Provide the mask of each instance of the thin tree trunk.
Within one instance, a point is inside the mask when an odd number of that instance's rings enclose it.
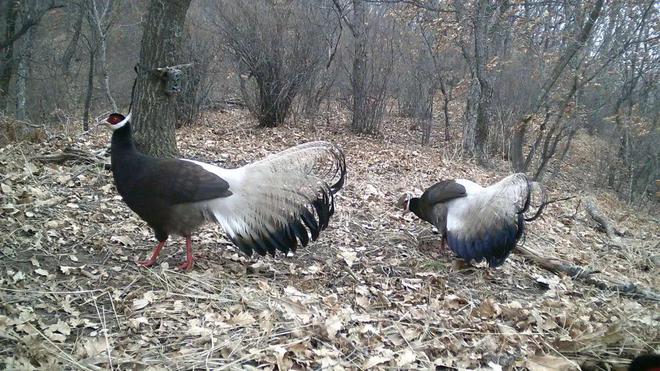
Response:
[[[26,110],[27,94],[27,82],[30,73],[29,66],[29,62],[31,58],[33,43],[33,30],[31,29],[26,34],[17,66],[16,87],[16,111],[15,115],[18,120],[26,120],[27,118]]]
[[[566,143],[559,158],[556,162],[556,164],[550,179],[555,179],[558,175],[561,168],[561,166],[565,159],[567,154],[570,149],[572,142],[575,136],[577,130],[573,129],[569,133]]]
[[[365,5],[363,0],[353,0],[353,17],[352,28],[354,39],[354,54],[352,70],[353,109],[353,115],[351,125],[352,130],[359,133],[367,133],[373,129],[369,127],[367,117],[367,93],[366,84],[367,62],[365,11]]]
[[[482,157],[485,153],[485,149],[488,139],[491,111],[490,107],[492,102],[493,91],[486,72],[487,54],[487,38],[488,24],[486,11],[489,4],[489,0],[478,0],[478,8],[474,33],[475,61],[475,69],[476,75],[479,85],[479,93],[475,131],[474,149],[478,157]]]
[[[436,87],[432,85],[428,88],[428,93],[426,98],[428,102],[423,106],[422,118],[424,121],[424,130],[422,140],[422,145],[428,145],[430,142],[433,124],[433,99],[435,92]]]
[[[0,48],[0,111],[6,111],[8,107],[8,98],[10,83],[14,70],[15,64],[13,58],[13,41],[3,48]],[[10,40],[14,39],[16,30],[16,24],[18,17],[20,5],[20,0],[13,0],[6,4],[7,10],[5,21],[4,40]]]
[[[89,130],[89,119],[91,107],[91,102],[93,94],[94,81],[95,59],[95,53],[97,52],[90,47],[89,56],[89,66],[88,75],[87,88],[84,105],[83,116],[83,130],[85,131]]]
[[[112,7],[113,1],[110,0],[107,5],[102,14],[100,14],[96,5],[96,1],[91,2],[93,21],[97,30],[98,38],[99,54],[98,58],[102,75],[103,86],[106,97],[108,101],[112,106],[113,112],[117,112],[117,105],[111,93],[107,63],[106,53],[107,47],[107,29],[104,31],[103,27],[104,19],[107,19],[112,11]]]
[[[463,141],[462,145],[464,154],[475,154],[475,144],[476,136],[475,132],[477,120],[479,94],[480,94],[478,82],[473,76],[469,85],[469,89],[466,100],[465,119],[465,123],[463,131]]]
[[[133,126],[137,145],[140,150],[151,155],[163,157],[174,157],[178,152],[175,135],[175,97],[167,94],[164,89],[164,83],[158,75],[153,72],[155,68],[178,65],[184,62],[180,60],[186,14],[190,4],[190,0],[173,0],[169,1],[151,0],[149,4],[148,14],[144,24],[135,95],[133,105]]]
[[[450,98],[449,93],[446,88],[443,79],[440,79],[440,88],[443,95],[443,105],[442,110],[443,108],[444,121],[445,125],[444,126],[444,139],[447,143],[450,139],[449,129],[450,125],[449,112],[448,105],[449,107]]]
[[[61,67],[64,74],[69,74],[70,70],[71,61],[78,47],[78,43],[80,38],[83,21],[84,11],[84,7],[77,4],[78,10],[75,22],[73,26],[73,34],[71,40],[68,44],[63,54],[61,61]]]
[[[486,66],[488,55],[488,14],[489,0],[478,0],[473,21],[473,56],[467,52],[467,48],[463,47],[463,54],[471,65],[472,75],[472,80],[466,108],[467,122],[464,130],[463,151],[482,160],[486,147],[490,123],[490,115],[493,91],[486,71]]]
[[[102,73],[103,82],[105,94],[108,101],[112,105],[113,112],[117,112],[118,108],[116,102],[111,93],[107,64],[106,53],[106,39],[105,35],[100,39],[99,60],[100,66]]]

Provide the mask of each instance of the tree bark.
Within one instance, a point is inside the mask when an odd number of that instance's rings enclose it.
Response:
[[[23,121],[27,120],[26,106],[27,100],[27,82],[30,73],[29,66],[33,44],[33,31],[31,28],[26,34],[24,40],[25,42],[22,48],[17,66],[16,87],[16,110],[15,115],[17,120],[21,120]]]
[[[78,43],[80,38],[82,28],[84,12],[84,7],[79,4],[77,6],[78,9],[75,23],[73,25],[73,33],[71,39],[66,48],[63,54],[61,61],[61,65],[63,73],[68,75],[70,72],[71,61],[78,47]]]
[[[113,3],[113,0],[108,0],[105,7],[101,13],[99,11],[95,0],[91,2],[90,7],[92,22],[91,26],[96,28],[97,40],[99,50],[98,61],[100,65],[104,90],[107,100],[111,104],[113,112],[117,111],[117,105],[111,93],[106,54],[107,48],[107,40],[109,27],[104,26],[104,20],[109,23],[108,19],[111,15]]]
[[[351,128],[354,132],[363,133],[370,133],[373,131],[368,122],[367,111],[367,93],[366,84],[367,62],[366,35],[366,23],[365,4],[363,0],[353,0],[353,20],[351,29],[354,37],[354,54],[352,72],[353,114],[351,124]]]
[[[486,11],[489,4],[489,0],[479,0],[474,32],[475,56],[475,69],[476,75],[479,85],[479,95],[476,120],[474,145],[475,155],[479,157],[484,155],[489,133],[493,90],[486,72],[487,54],[487,41],[488,24]]]
[[[14,43],[22,37],[34,26],[38,24],[45,13],[52,9],[63,7],[52,0],[47,4],[43,5],[41,1],[32,3],[18,0],[8,0],[10,1],[0,2],[0,12],[5,11],[5,28],[3,34],[3,38],[0,39],[0,111],[7,110],[9,102],[9,88],[16,64],[14,60]],[[20,29],[16,29],[18,17],[21,9],[27,12],[28,17],[23,20]],[[33,8],[40,5],[45,7],[38,11]]]
[[[488,0],[478,0],[475,5],[474,12],[471,16],[472,22],[472,42],[469,46],[462,42],[461,47],[463,55],[470,67],[471,77],[470,88],[466,102],[466,122],[463,134],[463,151],[467,154],[474,156],[479,160],[483,159],[488,138],[490,123],[493,89],[486,69],[489,45],[488,35],[491,31],[490,20],[495,14]],[[499,3],[498,7],[503,7],[504,3]]]
[[[84,105],[83,116],[83,130],[85,131],[89,130],[89,119],[91,107],[91,102],[93,94],[94,81],[95,61],[95,56],[96,50],[90,46],[89,55],[89,64],[87,84],[87,88]]]
[[[150,0],[147,18],[144,24],[133,109],[132,121],[137,147],[142,151],[151,155],[162,157],[174,157],[178,152],[175,135],[175,97],[165,93],[164,82],[153,70],[157,68],[182,64],[180,60],[186,14],[190,4],[190,0]]]
[[[13,49],[14,41],[8,42],[0,48],[0,110],[6,111],[8,107],[9,88],[15,65],[13,58]],[[7,7],[3,42],[10,40],[15,40],[16,34],[16,26],[20,5],[20,0],[13,0],[4,5]]]
[[[478,104],[480,91],[477,80],[473,76],[470,82],[466,100],[465,117],[465,124],[463,130],[463,139],[462,144],[463,152],[467,154],[473,154],[477,151],[475,149],[476,131],[475,133],[478,113]]]
[[[450,127],[449,108],[449,104],[451,99],[451,86],[449,91],[447,90],[444,79],[440,78],[439,83],[440,81],[440,89],[443,95],[443,107],[442,105],[444,120],[444,141],[447,142],[450,140],[450,135],[449,131]]]

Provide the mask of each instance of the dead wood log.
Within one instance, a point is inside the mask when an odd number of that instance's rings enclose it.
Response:
[[[615,235],[622,236],[625,234],[619,230],[613,221],[601,212],[596,205],[595,201],[591,198],[588,198],[585,202],[585,209],[591,218],[607,233],[608,237],[613,238]]]
[[[592,285],[602,290],[617,292],[629,297],[646,300],[660,302],[660,294],[651,289],[640,286],[630,282],[620,281],[607,277],[597,277],[596,274],[601,272],[576,265],[559,258],[545,256],[527,246],[519,245],[516,249],[517,253],[529,259],[541,267],[556,274],[564,274],[569,276],[575,280],[579,280]]]

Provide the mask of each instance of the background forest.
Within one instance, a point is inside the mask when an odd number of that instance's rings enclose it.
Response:
[[[406,117],[419,134],[415,140],[425,145],[453,148],[484,163],[495,157],[509,160],[514,170],[526,172],[543,181],[559,173],[568,152],[582,134],[598,140],[595,154],[602,166],[591,170],[593,186],[615,189],[621,198],[630,202],[653,196],[655,179],[660,179],[658,117],[658,10],[653,1],[382,1],[192,1],[185,24],[185,50],[181,63],[193,63],[193,68],[184,68],[183,91],[176,103],[177,125],[190,125],[206,110],[230,106],[248,108],[262,126],[276,126],[300,116],[320,118],[338,108],[352,116],[348,124],[355,133],[379,134],[384,117]],[[29,122],[17,129],[87,126],[94,117],[112,110],[128,108],[147,2],[114,0],[100,1],[25,1],[3,1],[0,85],[0,107],[5,119]]]
[[[660,8],[655,0],[51,0],[0,0],[0,220],[0,365],[8,369],[355,369],[426,369],[439,368],[562,370],[624,370],[634,355],[660,350],[660,219]],[[216,225],[193,237],[199,258],[192,273],[171,269],[183,242],[172,242],[160,264],[150,269],[135,266],[154,244],[150,228],[120,200],[110,172],[109,133],[96,127],[110,113],[138,108],[131,122],[140,150],[161,156],[182,156],[233,169],[308,140],[325,140],[339,145],[347,156],[348,179],[336,199],[337,211],[323,237],[294,256],[255,259],[242,256]],[[487,186],[516,171],[543,183],[551,200],[540,219],[530,224],[524,241],[500,269],[459,265],[429,226],[395,208],[394,201],[405,191],[418,192],[441,179],[466,178]],[[174,66],[178,78],[151,91],[144,72]],[[177,54],[155,46],[181,38]],[[158,66],[139,64],[145,55],[161,56]]]

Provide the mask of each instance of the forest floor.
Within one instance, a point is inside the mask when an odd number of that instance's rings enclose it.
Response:
[[[179,146],[183,156],[229,167],[239,166],[295,144],[320,139],[332,141],[344,149],[349,171],[346,185],[336,198],[337,212],[318,241],[288,257],[247,258],[233,247],[217,226],[204,227],[192,240],[197,261],[191,273],[173,269],[183,257],[183,239],[171,238],[158,265],[150,269],[136,267],[135,260],[146,258],[155,244],[151,230],[124,205],[114,188],[111,173],[101,165],[111,134],[102,128],[87,134],[57,135],[41,143],[16,143],[0,148],[0,362],[4,369],[235,369],[423,369],[447,367],[478,369],[622,369],[635,354],[660,349],[659,303],[599,288],[580,280],[546,271],[515,252],[500,269],[461,264],[447,252],[440,252],[439,238],[427,224],[395,208],[394,202],[404,190],[421,190],[442,178],[466,178],[489,185],[510,172],[504,164],[484,168],[459,158],[447,146],[418,146],[418,134],[393,117],[379,138],[356,136],[347,132],[342,116],[314,125],[308,122],[274,129],[254,129],[243,111],[208,114],[200,125],[178,131]],[[540,219],[530,224],[524,244],[547,255],[599,271],[599,276],[659,289],[660,223],[656,215],[630,208],[607,192],[587,190],[585,181],[568,167],[548,189],[552,197],[578,196],[565,202],[551,204]],[[598,230],[581,205],[583,197],[595,197],[599,207],[627,233],[613,239]],[[61,165],[42,161],[64,151],[75,156]],[[566,161],[570,164],[582,161],[578,150]]]

